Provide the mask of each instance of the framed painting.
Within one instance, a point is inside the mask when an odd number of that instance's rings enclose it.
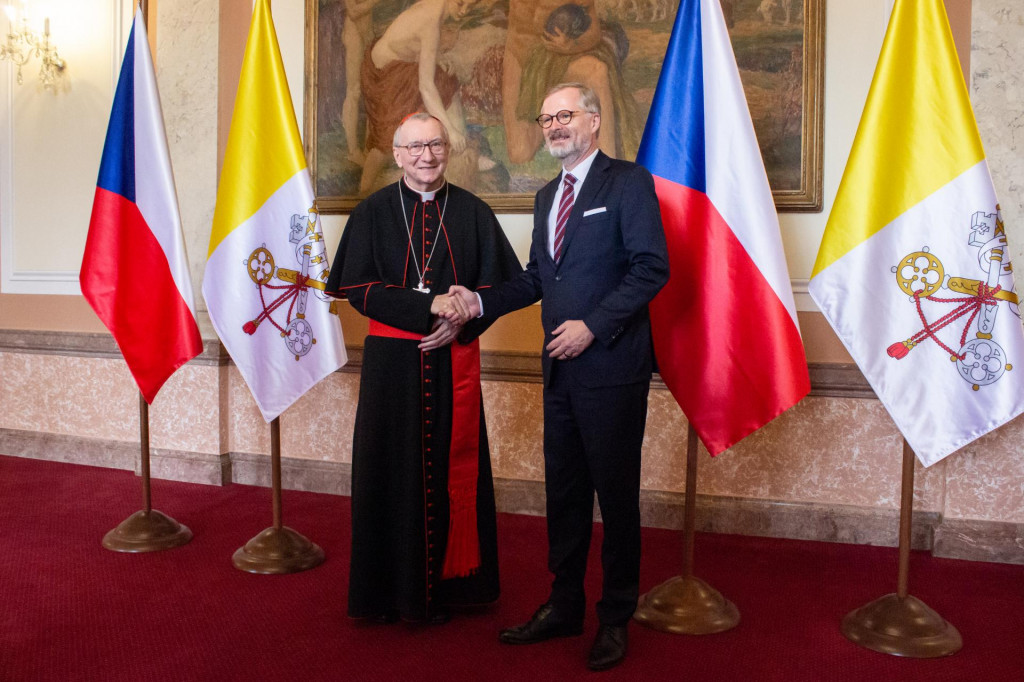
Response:
[[[396,180],[399,174],[391,156],[392,134],[404,115],[426,109],[444,122],[453,139],[447,178],[484,198],[496,212],[531,212],[534,193],[558,172],[559,164],[544,151],[542,133],[533,120],[548,86],[563,81],[582,81],[594,89],[603,103],[601,149],[618,158],[635,158],[675,16],[675,0],[306,0],[305,139],[318,206],[325,213],[349,212],[367,194]],[[820,211],[822,199],[824,0],[721,0],[776,205],[782,211]]]

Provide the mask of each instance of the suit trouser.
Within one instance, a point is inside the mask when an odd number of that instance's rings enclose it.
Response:
[[[604,527],[602,550],[603,586],[597,612],[601,624],[624,625],[632,616],[638,601],[640,553],[640,524],[639,499],[641,452],[646,419],[649,381],[612,387],[584,388],[575,381],[569,368],[556,367],[544,395],[544,444],[549,552],[549,569],[554,575],[550,601],[569,618],[582,620],[585,609],[584,579],[593,523],[593,499],[596,491]]]

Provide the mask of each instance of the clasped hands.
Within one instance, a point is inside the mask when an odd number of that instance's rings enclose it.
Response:
[[[421,342],[420,349],[425,350],[444,345],[454,339],[466,322],[480,316],[481,312],[479,299],[475,293],[460,285],[450,287],[448,295],[435,297],[431,312],[438,316],[435,325],[435,331]],[[575,358],[586,349],[594,340],[594,335],[582,320],[567,320],[552,331],[554,338],[545,348],[553,359],[563,360]],[[445,332],[448,327],[454,328],[454,332]]]
[[[474,299],[473,303],[476,308],[476,314],[471,310],[462,297],[450,293],[435,296],[432,302],[430,312],[435,316],[431,333],[427,336],[423,337],[418,347],[422,351],[434,350],[449,344],[456,339],[466,322],[479,315],[479,308],[472,293],[469,295]]]

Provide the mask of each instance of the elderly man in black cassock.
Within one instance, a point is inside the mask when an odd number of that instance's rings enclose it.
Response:
[[[487,436],[480,390],[479,337],[495,318],[471,319],[461,301],[447,295],[450,286],[458,284],[476,290],[507,281],[522,269],[492,210],[482,200],[444,180],[449,151],[448,132],[434,116],[419,112],[404,119],[395,132],[393,154],[404,178],[369,196],[354,209],[343,232],[327,286],[328,294],[345,299],[369,320],[353,440],[352,483],[352,542],[348,604],[348,616],[390,622],[398,620],[446,622],[450,606],[483,604],[495,601],[499,593],[495,507]]]

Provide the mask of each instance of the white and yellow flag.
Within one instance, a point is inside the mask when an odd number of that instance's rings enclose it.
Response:
[[[320,380],[348,361],[340,325],[324,292],[329,266],[308,170],[291,101],[268,0],[257,0],[247,42],[218,192],[202,292],[214,327],[249,387],[265,419],[270,422]]]
[[[865,108],[812,273],[809,290],[921,461],[927,466],[1024,412],[1024,339],[1003,224],[942,0],[896,0]]]

